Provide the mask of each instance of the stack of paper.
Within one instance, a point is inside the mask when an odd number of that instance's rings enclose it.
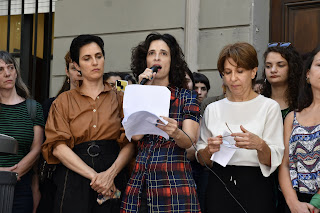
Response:
[[[125,90],[123,105],[124,114],[124,118],[122,122],[127,137],[130,142],[133,135],[143,135],[148,134],[159,135],[169,139],[168,134],[157,127],[156,128],[157,120],[160,120],[166,125],[168,122],[161,117],[162,116],[169,117],[170,99],[171,94],[170,90],[166,87],[162,86],[144,85],[128,85]]]

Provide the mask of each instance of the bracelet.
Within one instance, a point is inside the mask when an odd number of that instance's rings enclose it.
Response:
[[[318,209],[320,209],[320,194],[316,193],[316,195],[315,193],[310,202],[311,206],[312,205]]]

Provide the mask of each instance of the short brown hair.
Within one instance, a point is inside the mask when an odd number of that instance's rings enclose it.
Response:
[[[239,43],[230,44],[226,46],[221,50],[217,63],[217,67],[220,74],[223,75],[224,69],[224,65],[225,61],[229,58],[232,58],[235,62],[237,66],[243,68],[247,70],[251,70],[257,67],[258,67],[258,62],[257,53],[255,49],[251,44],[244,42],[237,42]],[[254,83],[256,76],[253,80],[253,84]]]

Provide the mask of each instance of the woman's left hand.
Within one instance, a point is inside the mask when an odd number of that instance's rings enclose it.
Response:
[[[13,165],[15,166],[9,167],[0,167],[0,171],[8,171],[12,172],[13,171],[17,168],[17,164]]]
[[[233,136],[236,142],[235,146],[239,147],[240,148],[250,149],[261,150],[265,142],[258,136],[252,133],[247,130],[241,125],[240,128],[241,129],[243,133],[232,133],[231,136]]]
[[[178,123],[177,121],[171,118],[166,117],[162,116],[161,117],[165,120],[169,122],[167,123],[169,124],[165,125],[164,124],[161,120],[158,120],[158,123],[160,123],[156,125],[158,128],[166,132],[170,137],[174,138],[174,136],[177,136],[179,132]],[[161,125],[162,123],[163,125]]]
[[[114,184],[114,179],[116,176],[116,175],[113,171],[112,167],[109,168],[109,169],[103,172],[97,173],[92,179],[90,184],[91,188],[97,192],[103,194],[101,195],[113,197],[114,193],[116,192],[116,188]]]

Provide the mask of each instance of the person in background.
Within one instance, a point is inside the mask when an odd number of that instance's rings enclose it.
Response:
[[[56,186],[53,181],[52,178],[54,167],[50,165],[48,165],[41,155],[41,159],[39,168],[40,176],[40,188],[41,198],[37,209],[37,213],[49,213],[53,212],[54,198],[56,191]],[[65,61],[65,67],[66,77],[63,84],[56,97],[49,98],[42,104],[43,110],[43,115],[45,123],[46,123],[48,117],[49,111],[53,101],[62,93],[66,91],[74,89],[79,86],[79,83],[82,79],[81,75],[75,67],[70,57],[70,52],[68,51],[64,57]]]
[[[201,106],[200,113],[202,117],[205,110],[208,105],[214,102],[222,99],[226,97],[227,97],[228,93],[229,93],[229,89],[224,85],[224,82],[221,87],[222,87],[222,91],[223,91],[221,95],[216,96],[208,97],[202,101]]]
[[[57,95],[58,96],[62,93],[66,91],[74,89],[79,86],[79,81],[83,80],[82,79],[81,74],[75,67],[70,57],[70,52],[68,51],[65,56],[64,58],[65,60],[65,69],[66,77],[63,84],[61,88],[56,96],[48,99],[43,103],[44,119],[46,122],[48,115],[52,102],[56,99]]]
[[[0,171],[9,171],[17,173],[18,181],[15,187],[12,213],[29,213],[33,211],[33,196],[31,187],[32,181],[32,168],[39,156],[43,139],[43,131],[44,123],[43,119],[42,108],[40,104],[36,102],[36,115],[33,120],[27,110],[26,99],[30,99],[30,93],[23,81],[15,60],[8,52],[0,51],[0,133],[13,137],[18,141],[18,154],[0,155]]]
[[[261,94],[278,102],[280,106],[282,115],[284,121],[286,115],[292,110],[297,108],[297,96],[299,89],[298,85],[301,74],[303,70],[303,64],[300,56],[293,46],[290,42],[286,43],[281,43],[270,43],[267,49],[264,54],[264,67],[263,78],[265,79],[265,83],[263,85],[262,92]]]
[[[151,33],[137,47],[133,48],[132,57],[131,68],[136,78],[138,77],[140,83],[143,78],[149,79],[146,84],[151,85],[165,86],[170,90],[171,94],[169,117],[162,117],[169,122],[166,126],[157,125],[158,128],[166,132],[169,136],[168,140],[161,136],[148,134],[144,135],[137,135],[132,138],[138,141],[138,147],[139,151],[136,160],[136,165],[127,186],[122,202],[121,213],[130,212],[137,212],[141,213],[154,212],[200,212],[195,183],[192,177],[190,164],[186,156],[186,149],[190,147],[197,139],[196,137],[199,125],[199,107],[195,91],[191,91],[187,89],[185,74],[187,67],[182,51],[177,41],[172,35],[168,34]],[[157,73],[153,73],[148,67],[157,66],[161,66]]]
[[[299,81],[301,74],[303,70],[303,63],[299,53],[298,53],[290,42],[284,43],[277,42],[275,43],[269,43],[267,48],[264,54],[264,71],[262,76],[265,80],[263,85],[261,94],[278,102],[280,106],[282,115],[283,121],[289,112],[297,108],[297,100],[299,89]],[[281,213],[284,211],[286,204],[278,183],[278,169],[273,173],[275,184],[275,190],[277,205],[277,213]]]
[[[104,84],[103,79],[105,57],[104,46],[104,42],[100,37],[92,35],[80,35],[73,39],[70,48],[70,56],[77,70],[82,72],[82,82],[80,86],[75,89],[67,91],[59,95],[52,104],[46,125],[46,140],[42,147],[42,153],[46,161],[50,164],[58,164],[54,177],[54,181],[57,186],[57,191],[55,198],[54,212],[105,213],[118,213],[121,201],[119,196],[126,186],[126,180],[124,168],[133,154],[134,144],[130,143],[126,144],[121,150],[117,141],[120,135],[121,119],[123,117],[122,106],[122,101],[123,93],[119,93],[108,84]],[[97,201],[101,200],[102,196],[106,198],[110,198],[100,205]]]
[[[204,99],[207,98],[208,93],[210,89],[210,83],[208,78],[203,74],[195,72],[193,72],[194,82],[195,82],[194,89],[195,90],[197,91],[198,95],[198,100],[200,104],[201,104]]]
[[[185,76],[187,84],[187,88],[190,90],[193,90],[194,88],[194,86],[195,84],[193,75],[190,69],[188,67],[185,72]]]
[[[121,79],[127,81],[128,81],[128,85],[135,84],[136,84],[136,81],[131,74],[127,73],[121,73]]]
[[[265,79],[260,79],[256,80],[256,81],[254,85],[253,89],[256,93],[261,94],[262,88],[263,88],[264,80]]]
[[[284,134],[285,150],[282,163],[279,168],[279,181],[282,192],[288,206],[283,212],[302,213],[318,213],[320,206],[319,174],[320,170],[319,158],[320,136],[320,116],[319,112],[320,106],[320,46],[316,47],[305,61],[305,67],[300,79],[298,100],[297,105],[297,109],[287,115],[284,124]]]
[[[117,79],[118,80],[122,80],[121,74],[122,75],[120,72],[106,72],[108,73],[104,73],[103,76],[104,82],[106,82],[113,88],[115,88],[116,84],[115,85]]]
[[[245,212],[254,212],[266,213],[275,212],[276,205],[275,205],[273,189],[273,180],[270,176],[280,164],[282,160],[284,147],[283,142],[283,126],[279,104],[273,100],[260,95],[253,91],[253,85],[255,80],[258,67],[257,53],[253,46],[244,42],[226,45],[220,52],[217,64],[218,69],[223,79],[223,83],[227,86],[229,91],[227,97],[221,100],[210,104],[206,108],[201,122],[200,139],[197,143],[196,159],[202,164],[211,167],[214,172],[209,174],[208,183],[206,194],[206,210],[209,212]],[[217,154],[221,150],[229,153],[230,158],[225,167],[217,163],[210,160],[213,153]],[[224,138],[229,137],[229,142]]]
[[[201,210],[201,212],[205,212],[204,203],[205,194],[205,190],[208,174],[204,171],[204,167],[195,160],[195,149],[192,145],[187,151],[187,157],[190,161],[190,162],[192,169],[192,174],[196,184],[197,188],[197,193]],[[202,101],[207,97],[208,89],[206,88],[210,89],[210,85],[209,81],[206,76],[200,73],[193,73],[188,69],[187,68],[186,75],[186,79],[188,84],[188,88],[192,90],[194,89],[197,93],[198,94],[197,98],[200,105],[202,105]],[[198,141],[200,131],[201,130],[199,130],[196,137]],[[201,124],[201,119],[200,122]]]

